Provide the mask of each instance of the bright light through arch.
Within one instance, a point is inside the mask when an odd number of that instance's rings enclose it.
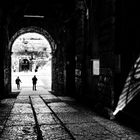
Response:
[[[20,77],[22,81],[22,88],[30,87],[32,86],[32,82],[31,78],[33,75],[37,75],[39,79],[38,84],[39,87],[51,88],[52,75],[51,74],[51,65],[52,49],[50,44],[46,37],[41,34],[34,32],[28,32],[22,34],[15,39],[12,45],[12,49],[11,51],[12,53],[11,58],[12,63],[11,64],[12,82],[12,90],[16,90],[15,80],[17,76],[21,76]],[[28,61],[29,65],[25,68],[22,63],[24,60]],[[41,66],[38,67],[37,72],[36,69],[37,68],[36,66],[41,63],[38,61],[42,61]],[[42,60],[43,58],[43,62]]]
[[[30,49],[38,50],[39,52],[39,49],[44,48],[46,48],[48,52],[51,52],[51,48],[49,43],[47,39],[42,35],[38,33],[32,32],[28,32],[30,33],[25,33],[19,36],[14,42],[12,46],[12,52],[18,52],[23,49],[26,49],[23,47],[28,47]]]

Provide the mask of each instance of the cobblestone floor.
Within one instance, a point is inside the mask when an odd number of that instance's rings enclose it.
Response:
[[[140,140],[140,133],[137,132],[125,126],[123,126],[114,121],[109,120],[102,117],[98,115],[92,111],[88,108],[78,104],[75,100],[69,97],[58,97],[53,95],[45,89],[41,88],[36,91],[32,91],[29,89],[22,89],[19,95],[15,98],[11,98],[2,100],[0,104],[0,140],[122,140]]]

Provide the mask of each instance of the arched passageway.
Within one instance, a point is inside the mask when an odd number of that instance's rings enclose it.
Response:
[[[27,88],[27,87],[31,89],[32,85],[32,78],[35,74],[38,78],[38,86],[41,87],[46,88],[51,91],[52,85],[52,64],[53,58],[52,56],[56,46],[55,43],[49,34],[44,30],[40,28],[33,27],[30,27],[19,30],[17,33],[16,31],[15,35],[11,38],[9,45],[11,52],[11,71],[10,75],[11,81],[11,91],[13,91],[17,90],[16,87],[15,80],[19,75],[22,82],[21,84],[21,88]]]
[[[0,17],[3,21],[1,24],[1,44],[4,50],[1,56],[5,59],[1,63],[3,76],[1,82],[3,84],[3,88],[4,92],[1,96],[8,96],[11,92],[12,87],[11,86],[11,80],[12,82],[11,75],[11,58],[12,46],[15,40],[22,34],[30,32],[34,32],[38,33],[42,35],[47,39],[50,44],[52,52],[52,91],[58,95],[72,94],[75,87],[75,81],[74,77],[75,71],[75,64],[72,62],[75,61],[75,41],[75,37],[78,38],[76,34],[82,26],[81,22],[77,21],[82,18],[82,8],[81,4],[85,5],[80,2],[78,7],[78,2],[75,2],[75,0],[69,2],[63,1],[45,1],[41,1],[37,2],[33,1],[25,1],[5,3],[2,7],[2,17]],[[31,66],[29,62],[28,65],[20,62],[20,72],[24,69],[31,70]],[[78,33],[79,38],[83,34],[80,31],[80,34]],[[76,17],[80,14],[79,18],[76,20]],[[82,44],[82,40],[81,43],[78,42],[78,44]],[[79,26],[79,29],[76,27]],[[30,62],[26,57],[26,59]],[[1,8],[0,11],[1,14]]]

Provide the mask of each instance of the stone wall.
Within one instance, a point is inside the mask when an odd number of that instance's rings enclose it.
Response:
[[[88,2],[88,7],[85,7],[85,3],[83,3],[83,8],[81,5],[82,1],[77,2],[77,6],[81,11],[81,16],[79,16],[80,20],[79,21],[80,25],[77,30],[78,32],[76,39],[80,42],[76,44],[76,49],[77,51],[80,47],[77,57],[76,56],[77,66],[80,67],[76,69],[77,73],[78,76],[76,77],[77,83],[77,90],[79,90],[79,94],[81,98],[83,98],[86,102],[91,101],[94,105],[99,107],[106,108],[106,107],[110,109],[111,111],[114,101],[114,84],[113,86],[114,80],[114,74],[116,70],[116,57],[117,57],[114,51],[115,49],[115,0],[103,0],[105,1],[97,0],[91,0],[89,1]],[[100,74],[98,75],[93,75],[93,69],[92,60],[97,58],[100,62]],[[89,12],[88,19],[86,16],[86,8],[88,8]],[[79,58],[80,62],[77,62]],[[81,32],[78,31],[79,28]],[[81,96],[81,91],[83,92]],[[87,37],[88,34],[88,39]],[[81,87],[80,85],[81,82]]]
[[[86,13],[86,9],[85,4],[83,0],[77,0],[76,7],[76,30],[75,35],[76,33],[75,38],[76,38],[75,41],[75,80],[76,96],[77,96],[81,97],[84,92],[85,78],[84,80],[85,76],[84,78],[85,72],[85,61],[86,53],[85,55],[86,48],[85,43],[86,45],[85,38],[85,27],[86,29],[85,23]]]

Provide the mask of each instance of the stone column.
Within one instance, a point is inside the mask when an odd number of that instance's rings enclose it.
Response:
[[[77,0],[76,3],[76,33],[74,34],[76,34],[75,38],[76,36],[75,47],[76,45],[75,50],[75,59],[76,63],[75,76],[76,92],[78,96],[82,94],[83,94],[84,90],[85,82],[85,66],[86,54],[86,50],[85,33],[85,29],[86,29],[85,25],[86,11],[85,2],[82,0]]]
[[[6,16],[3,12],[0,18],[0,51],[1,49],[0,54],[0,84],[1,96],[0,94],[1,98],[2,98],[6,97],[8,94],[9,89],[8,84],[9,81],[10,83],[9,78],[9,68],[10,62],[8,61],[10,56],[9,57],[8,44],[8,34],[7,34],[8,32],[6,22],[7,24]]]

